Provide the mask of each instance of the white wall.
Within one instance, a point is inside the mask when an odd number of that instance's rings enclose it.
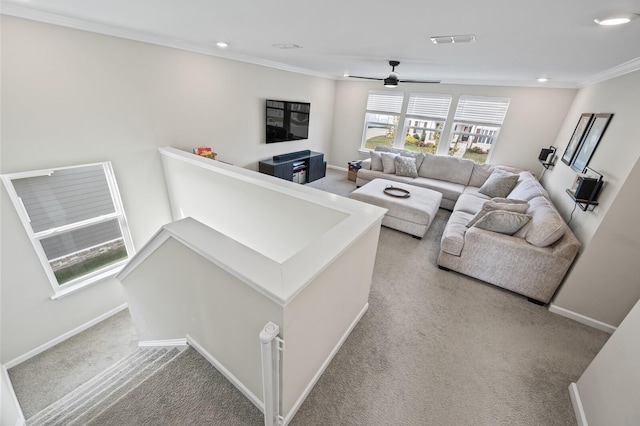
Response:
[[[452,121],[458,98],[463,95],[507,97],[511,100],[509,108],[496,145],[493,149],[490,162],[494,164],[506,164],[529,170],[539,175],[543,168],[537,160],[541,148],[550,146],[554,142],[566,116],[566,112],[574,99],[577,90],[569,89],[529,88],[513,87],[430,84],[401,84],[398,90],[404,91],[406,96],[413,92],[440,93],[451,94],[453,98],[448,121]],[[367,99],[370,90],[390,90],[384,88],[380,82],[339,81],[336,90],[333,137],[331,156],[331,164],[346,167],[347,162],[359,158],[367,158],[357,153],[361,145]]]
[[[584,212],[576,208],[570,226],[583,245],[583,250],[555,297],[552,304],[561,308],[615,327],[619,324],[640,297],[640,262],[640,231],[636,218],[640,203],[638,188],[640,184],[640,128],[637,121],[640,116],[640,72],[635,72],[580,90],[555,143],[560,157],[565,149],[581,113],[590,112],[615,113],[588,166],[603,174],[605,183],[599,199],[600,204],[592,211]],[[576,173],[559,160],[557,165],[544,176],[543,183],[566,220],[570,219],[574,204],[565,191],[575,181]]]
[[[233,61],[10,17],[1,16],[1,89],[2,115],[0,173],[7,173],[108,160],[112,161],[135,245],[139,247],[163,224],[172,220],[157,147],[172,146],[187,150],[200,145],[209,145],[219,154],[218,159],[256,170],[257,162],[276,154],[305,149],[310,149],[330,154],[335,82]],[[120,284],[111,279],[56,301],[49,300],[52,290],[3,187],[1,198],[2,307],[1,329],[2,343],[0,360],[5,363],[38,347],[122,304],[124,299]],[[264,102],[266,98],[306,101],[311,102],[311,126],[309,140],[266,145],[264,141]]]
[[[640,406],[638,399],[640,384],[640,334],[640,303],[637,303],[620,325],[617,331],[613,334],[576,383],[579,396],[588,425],[640,425]]]

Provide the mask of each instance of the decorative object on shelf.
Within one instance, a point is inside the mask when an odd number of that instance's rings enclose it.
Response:
[[[555,165],[555,157],[556,149],[553,145],[548,148],[543,148],[540,153],[538,158],[541,163],[545,169],[549,169]]]
[[[393,185],[389,185],[384,188],[384,193],[390,196],[391,196],[399,198],[406,198],[410,197],[410,191],[407,190],[402,188],[391,186]]]
[[[583,113],[580,118],[575,128],[569,143],[563,155],[561,161],[568,165],[571,165],[578,148],[589,125],[592,119],[593,115],[592,113]]]
[[[594,114],[590,124],[584,136],[571,165],[572,169],[578,172],[583,171],[588,165],[591,158],[610,122],[614,114],[608,113],[597,113],[599,114]]]
[[[590,206],[592,210],[599,204],[597,200],[603,185],[603,176],[599,173],[592,169],[585,167],[582,173],[577,176],[571,189],[567,189],[566,191],[578,206],[585,212]],[[589,176],[588,171],[596,175],[597,177]]]
[[[211,148],[211,147],[202,146],[200,147],[194,148],[193,151],[194,154],[208,158],[214,159],[215,161],[217,153],[213,152]]]

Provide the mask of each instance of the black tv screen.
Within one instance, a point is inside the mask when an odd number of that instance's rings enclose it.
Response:
[[[310,103],[273,100],[266,100],[266,143],[271,143],[295,140],[308,139],[310,110]]]

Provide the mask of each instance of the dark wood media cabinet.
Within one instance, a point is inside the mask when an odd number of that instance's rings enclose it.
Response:
[[[306,172],[306,177],[305,182],[312,182],[318,179],[323,178],[326,174],[326,163],[324,160],[324,154],[308,150],[301,151],[284,154],[276,155],[270,160],[259,161],[259,172],[287,180],[293,181],[294,168],[294,164],[304,160]]]

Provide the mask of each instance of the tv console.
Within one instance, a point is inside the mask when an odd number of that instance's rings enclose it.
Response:
[[[303,160],[306,171],[306,177],[305,182],[312,182],[325,176],[326,174],[326,163],[324,160],[324,154],[308,150],[304,150],[290,153],[275,155],[270,159],[259,162],[259,172],[287,180],[293,181],[294,175],[294,162],[298,168],[298,163]]]

